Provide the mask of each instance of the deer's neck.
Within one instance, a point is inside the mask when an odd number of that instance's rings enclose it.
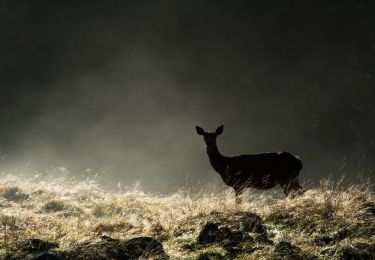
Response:
[[[224,174],[227,166],[227,157],[223,156],[218,150],[216,143],[215,144],[207,146],[206,147],[207,152],[211,166],[213,167],[215,171],[219,173],[220,175]]]

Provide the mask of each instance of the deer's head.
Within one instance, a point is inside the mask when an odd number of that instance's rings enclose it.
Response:
[[[196,130],[198,135],[202,135],[204,139],[206,146],[207,147],[212,146],[216,144],[216,137],[224,132],[223,131],[224,126],[222,125],[218,127],[215,132],[210,132],[212,133],[205,132],[204,129],[198,126],[196,126]]]

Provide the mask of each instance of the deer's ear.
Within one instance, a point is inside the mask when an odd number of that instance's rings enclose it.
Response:
[[[196,126],[196,131],[198,135],[204,135],[205,133],[205,131],[203,130],[204,129],[198,126]]]
[[[216,134],[219,135],[223,133],[223,130],[224,126],[222,125],[220,126],[216,129]]]

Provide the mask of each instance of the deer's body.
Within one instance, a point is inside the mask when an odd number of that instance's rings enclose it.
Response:
[[[235,190],[236,195],[240,195],[246,188],[269,189],[279,184],[283,189],[286,196],[293,192],[300,192],[302,189],[298,182],[298,178],[299,172],[302,168],[302,163],[299,158],[286,152],[268,153],[235,156],[231,157],[223,156],[218,150],[216,142],[216,137],[223,132],[223,125],[213,133],[207,133],[201,128],[197,126],[197,133],[204,136],[207,152],[211,165],[216,172],[220,174],[224,182]]]

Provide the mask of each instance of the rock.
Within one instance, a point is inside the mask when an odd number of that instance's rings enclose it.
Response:
[[[235,247],[245,239],[246,237],[243,233],[236,231],[238,232],[230,232],[229,234],[227,233],[224,235],[222,234],[218,236],[221,237],[220,241],[220,245],[226,250],[233,253],[235,251]]]
[[[211,223],[207,223],[200,232],[198,236],[197,241],[199,244],[206,244],[217,243],[229,245],[230,244],[234,246],[243,241],[249,237],[245,232],[237,231],[232,231],[227,227],[223,227],[219,228],[217,224]]]
[[[227,252],[230,259],[234,259],[236,255],[240,254],[241,253],[246,253],[250,254],[256,250],[252,247],[252,245],[254,241],[252,237],[246,235],[244,236],[241,232],[241,235],[238,231],[233,234],[233,236],[228,239],[223,240],[220,244]]]
[[[232,232],[229,228],[225,227],[224,228],[220,228],[219,231],[220,232],[218,236],[219,241],[229,240],[231,243],[235,243],[237,244],[248,238],[248,236],[247,234],[240,231],[236,231]]]
[[[230,259],[232,259],[237,255],[244,252],[244,248],[239,244],[244,241],[249,242],[253,242],[253,240],[246,232],[238,231],[233,231],[227,227],[222,227],[218,228],[218,225],[211,223],[207,223],[203,228],[200,233],[197,239],[197,243],[204,245],[216,243],[222,246],[227,252]],[[248,253],[252,253],[253,252],[252,248],[246,248]]]
[[[55,248],[59,246],[58,243],[50,242],[39,239],[26,239],[28,240],[23,240],[18,243],[18,248],[22,251],[32,253],[47,251],[51,249]]]
[[[106,236],[102,236],[101,241],[93,243],[87,242],[82,243],[73,250],[68,252],[64,255],[65,259],[112,259],[130,260],[131,259],[150,259],[148,258],[157,259],[170,259],[165,253],[162,244],[158,241],[153,238],[149,237],[139,237],[128,240],[122,240],[114,239],[110,237]]]
[[[222,240],[224,233],[223,235],[221,231],[220,233],[218,226],[216,224],[212,223],[207,223],[200,232],[197,239],[197,242],[201,244],[207,244],[211,243],[218,242],[221,240]]]
[[[243,231],[248,231],[258,233],[263,233],[265,230],[265,228],[262,224],[261,226],[262,220],[257,214],[246,212],[245,213],[241,213],[239,218],[238,220],[241,226]]]
[[[43,253],[38,256],[32,259],[35,260],[61,260],[65,259],[61,257],[50,253]]]
[[[344,248],[340,250],[336,253],[340,260],[346,260],[359,259],[357,260],[375,259],[375,246],[363,243],[356,243],[352,245]]]
[[[252,232],[262,232],[266,229],[262,225],[262,218],[254,213],[238,211],[239,212],[229,212],[231,213],[223,212],[219,212],[213,211],[207,217],[210,222],[214,223],[218,223],[229,228],[233,231]]]
[[[366,213],[368,213],[370,215],[375,216],[375,202],[367,202],[363,204],[363,207]]]
[[[166,259],[170,258],[165,254],[162,244],[158,241],[153,238],[149,237],[138,237],[126,241],[122,241],[119,245],[118,250],[119,248],[119,259],[137,259],[141,258],[160,257],[159,259]]]
[[[282,241],[276,245],[274,251],[278,257],[290,257],[293,259],[302,259],[301,253],[301,249],[299,247],[292,245],[288,242]]]
[[[224,240],[226,239],[231,240],[233,236],[233,232],[227,227],[223,227],[219,228],[218,232],[219,232],[218,236],[218,240]]]
[[[347,228],[346,227],[339,230],[331,235],[322,235],[315,237],[315,239],[313,241],[314,244],[321,246],[323,246],[331,244],[333,242],[337,242],[342,240],[348,237],[351,233],[351,231]]]
[[[66,259],[126,259],[119,257],[119,248],[120,240],[114,239],[107,236],[102,236],[101,241],[93,243],[88,242],[84,242],[80,244],[75,248],[69,252],[65,252],[64,257]]]

